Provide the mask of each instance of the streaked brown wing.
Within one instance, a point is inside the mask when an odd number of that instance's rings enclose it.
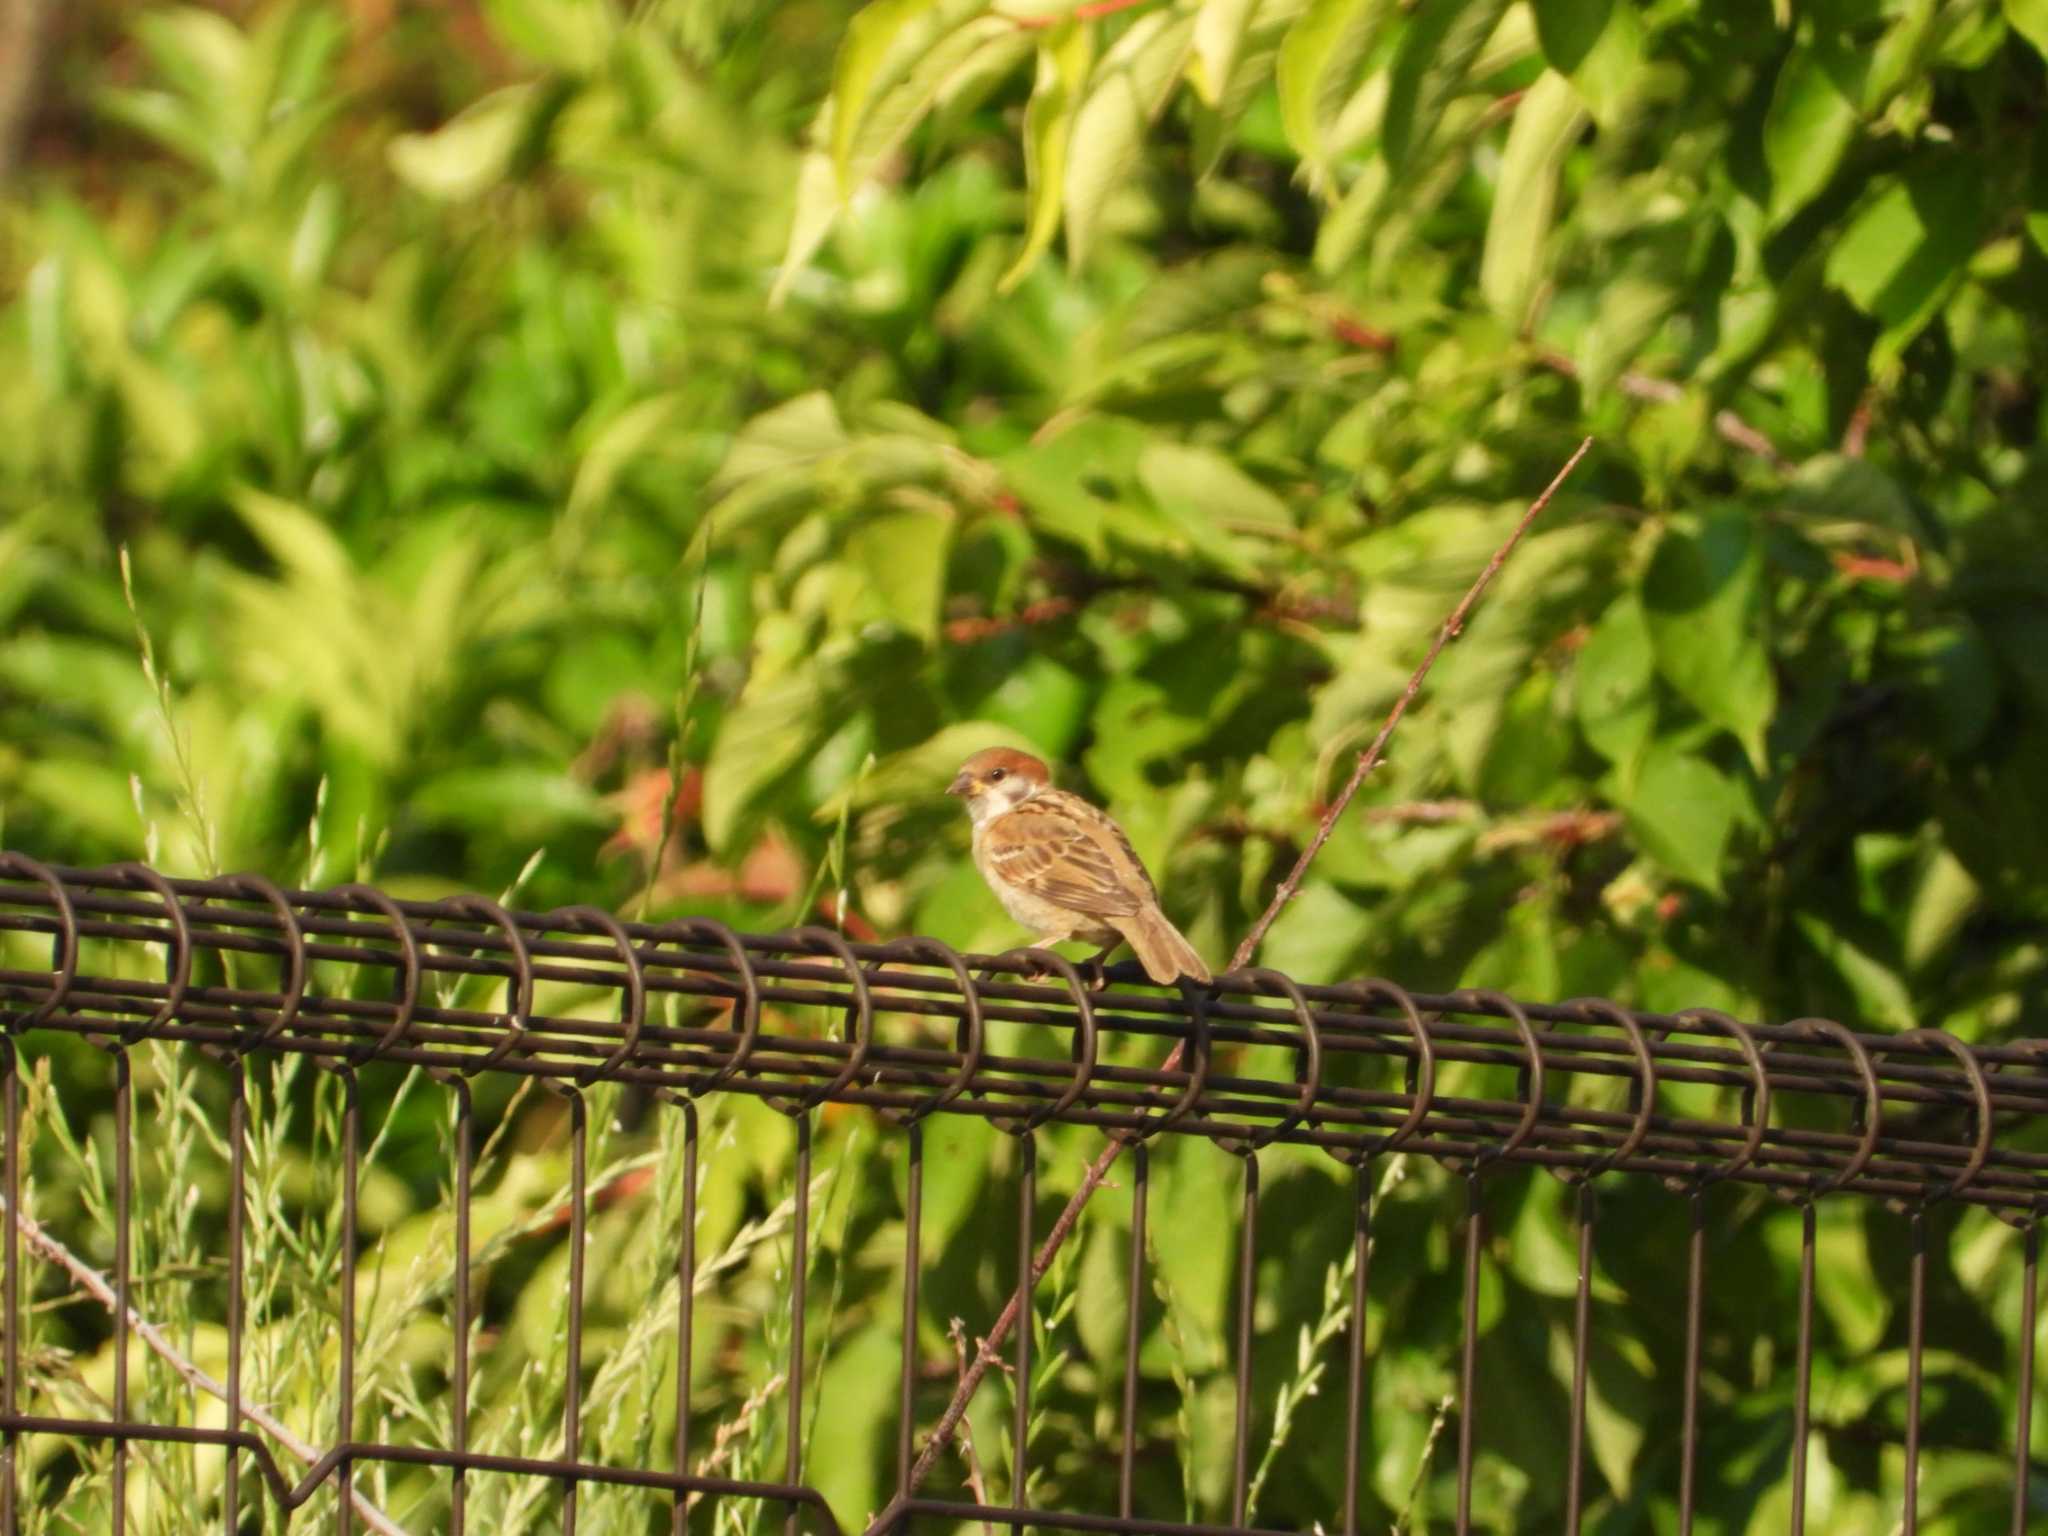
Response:
[[[1139,909],[1139,897],[1122,881],[1116,860],[1091,834],[1067,815],[1038,810],[1027,804],[994,819],[983,832],[983,855],[992,871],[1035,895],[1066,910],[1093,916],[1125,916]]]

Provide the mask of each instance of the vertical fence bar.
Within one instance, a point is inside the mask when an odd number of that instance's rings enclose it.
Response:
[[[343,1094],[342,1145],[343,1160],[342,1209],[340,1239],[341,1276],[337,1443],[348,1444],[354,1437],[357,1200],[360,1174],[360,1097],[355,1071],[345,1068],[339,1073]],[[337,1530],[344,1536],[353,1530],[353,1461],[345,1458],[338,1464]]]
[[[469,1341],[471,1329],[471,1188],[474,1160],[473,1104],[467,1081],[457,1075],[448,1081],[455,1098],[455,1243],[452,1321],[453,1325],[451,1429],[453,1450],[461,1455],[469,1451],[468,1416],[470,1382]],[[466,1471],[459,1465],[451,1470],[450,1536],[464,1536],[466,1528]]]
[[[1916,1208],[1909,1219],[1909,1289],[1907,1406],[1905,1440],[1905,1478],[1902,1519],[1903,1536],[1916,1536],[1918,1525],[1918,1490],[1920,1463],[1927,1250],[1925,1210]]]
[[[587,1107],[582,1092],[572,1089],[566,1092],[570,1110],[571,1165],[570,1188],[570,1251],[568,1286],[567,1357],[563,1417],[564,1459],[572,1464],[580,1461],[582,1388],[582,1322],[585,1275],[587,1155]],[[576,1536],[579,1481],[573,1474],[564,1480],[562,1536]]]
[[[247,1120],[246,1078],[243,1059],[238,1054],[227,1059],[230,1082],[228,1129],[230,1156],[230,1191],[227,1226],[228,1270],[226,1308],[227,1357],[226,1366],[226,1426],[231,1434],[241,1428],[242,1351],[244,1324],[244,1255],[245,1147]],[[225,1536],[238,1536],[240,1493],[240,1450],[230,1444],[224,1447],[223,1503]]]
[[[1243,1213],[1239,1238],[1237,1315],[1235,1325],[1235,1396],[1232,1499],[1232,1523],[1241,1527],[1247,1521],[1250,1411],[1252,1385],[1251,1354],[1255,1301],[1253,1291],[1256,1275],[1256,1245],[1259,1202],[1259,1173],[1256,1153],[1248,1153],[1241,1158],[1244,1170]]]
[[[1344,1467],[1344,1503],[1343,1536],[1358,1536],[1362,1441],[1366,1399],[1367,1363],[1366,1307],[1371,1254],[1372,1196],[1371,1181],[1372,1163],[1368,1160],[1355,1166],[1353,1276],[1350,1302],[1349,1359]]]
[[[1698,1410],[1704,1293],[1705,1224],[1703,1192],[1695,1188],[1689,1199],[1689,1221],[1679,1501],[1679,1536],[1692,1536],[1695,1509],[1698,1436]]]
[[[21,1313],[19,1288],[20,1138],[20,1083],[16,1048],[12,1040],[0,1035],[0,1117],[4,1117],[4,1171],[6,1218],[4,1265],[0,1265],[0,1291],[4,1291],[5,1331],[4,1360],[0,1360],[0,1407],[10,1419],[19,1412],[19,1384]],[[17,1488],[17,1435],[11,1424],[0,1438],[0,1532],[13,1536],[18,1529]]]
[[[1149,1192],[1149,1150],[1140,1140],[1131,1145],[1131,1246],[1128,1260],[1124,1368],[1119,1465],[1119,1516],[1128,1520],[1133,1515],[1135,1456],[1139,1432],[1137,1423],[1143,1314],[1142,1296],[1147,1270],[1146,1253]]]
[[[117,1422],[128,1422],[130,1413],[128,1361],[132,1299],[132,1256],[131,1221],[133,1169],[132,1140],[133,1091],[131,1067],[125,1050],[117,1045],[110,1050],[114,1066],[114,1085],[116,1187],[114,1365],[113,1416]],[[113,1439],[111,1485],[113,1536],[121,1536],[126,1527],[127,1446],[118,1435]]]
[[[785,1482],[794,1485],[800,1482],[802,1463],[802,1419],[808,1290],[808,1228],[812,1166],[811,1110],[805,1109],[793,1116],[797,1137],[792,1245],[792,1272],[786,1428]],[[796,1536],[799,1523],[798,1506],[791,1504],[785,1520],[785,1536]]]
[[[2030,1218],[2024,1234],[2020,1345],[2011,1536],[2024,1536],[2029,1512],[2032,1401],[2035,1367],[2035,1336],[2037,1327],[2039,1234],[2038,1223]]]
[[[915,1424],[915,1398],[921,1258],[921,1226],[923,1170],[923,1138],[921,1122],[913,1121],[906,1128],[906,1177],[903,1279],[902,1340],[899,1365],[898,1426],[896,1457],[896,1492],[898,1498],[909,1498]]]
[[[1465,1247],[1460,1379],[1460,1412],[1455,1529],[1459,1536],[1467,1536],[1470,1530],[1473,1465],[1477,1411],[1476,1370],[1477,1317],[1480,1255],[1482,1246],[1484,1211],[1477,1169],[1467,1173],[1467,1226]]]
[[[1020,1159],[1017,1225],[1019,1251],[1014,1336],[1014,1389],[1012,1507],[1019,1509],[1026,1507],[1028,1478],[1028,1448],[1032,1387],[1034,1314],[1033,1309],[1037,1149],[1035,1133],[1027,1131],[1018,1138]]]
[[[1809,1200],[1801,1205],[1802,1228],[1795,1363],[1795,1390],[1792,1435],[1792,1504],[1790,1526],[1791,1536],[1803,1536],[1805,1523],[1811,1372],[1813,1337],[1812,1323],[1816,1226],[1815,1205]]]
[[[677,1265],[676,1376],[674,1465],[677,1475],[689,1474],[690,1393],[694,1339],[695,1242],[699,1121],[694,1104],[684,1100],[679,1107],[684,1117],[684,1142]],[[671,1521],[672,1536],[686,1536],[689,1504],[687,1490],[676,1490]]]
[[[1578,1272],[1575,1298],[1565,1523],[1566,1536],[1578,1536],[1582,1517],[1585,1425],[1588,1353],[1590,1344],[1590,1282],[1593,1259],[1593,1236],[1597,1207],[1590,1182],[1581,1182],[1577,1187],[1576,1211]]]

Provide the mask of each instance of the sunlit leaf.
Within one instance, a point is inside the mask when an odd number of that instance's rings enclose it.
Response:
[[[1774,222],[1785,221],[1816,197],[1832,178],[1852,142],[1859,120],[1858,102],[1862,86],[1860,66],[1849,50],[1831,41],[1797,46],[1781,67],[1763,127],[1764,156],[1771,175],[1770,212]]]
[[[1827,255],[1827,278],[1884,326],[1893,351],[1925,324],[1961,277],[1984,229],[1984,181],[1945,155],[1922,164],[1888,183],[1858,212]]]
[[[1544,52],[1553,68],[1567,77],[1596,120],[1605,128],[1617,126],[1632,95],[1640,84],[1644,63],[1643,25],[1639,9],[1625,0],[1537,0],[1534,10]]]
[[[1564,157],[1581,134],[1589,117],[1572,85],[1560,74],[1549,70],[1526,91],[1517,109],[1503,156],[1481,264],[1480,289],[1488,304],[1507,324],[1519,328],[1527,318],[1531,302],[1546,273],[1546,247],[1554,217]]]
[[[1023,247],[998,284],[1004,290],[1012,288],[1025,277],[1050,245],[1060,221],[1072,130],[1093,56],[1094,31],[1088,26],[1069,22],[1051,30],[1039,49],[1036,82],[1025,116],[1024,141],[1029,202]]]
[[[1467,85],[1469,69],[1508,8],[1508,0],[1423,0],[1409,21],[1393,66],[1383,128],[1383,154],[1397,173],[1438,132],[1446,104]]]
[[[1311,187],[1326,198],[1334,193],[1329,164],[1329,131],[1356,84],[1356,76],[1394,10],[1391,0],[1313,0],[1284,35],[1276,63],[1275,78],[1282,120],[1290,143],[1301,158]]]
[[[1182,5],[1147,13],[1127,29],[1096,63],[1074,125],[1065,192],[1065,222],[1070,266],[1081,267],[1089,256],[1106,205],[1137,163],[1145,130],[1166,104],[1192,47],[1194,16]]]
[[[1195,22],[1191,55],[1188,64],[1188,79],[1198,97],[1212,109],[1220,104],[1233,76],[1239,52],[1258,0],[1202,0]]]
[[[433,133],[401,135],[391,141],[387,151],[392,169],[400,178],[424,194],[443,199],[462,199],[476,196],[504,181],[528,132],[532,110],[544,98],[540,86],[514,84],[485,97]]]
[[[1632,787],[1623,787],[1618,797],[1633,830],[1644,849],[1679,878],[1717,894],[1722,890],[1729,839],[1748,809],[1741,790],[1726,774],[1704,759],[1663,741],[1646,750]]]

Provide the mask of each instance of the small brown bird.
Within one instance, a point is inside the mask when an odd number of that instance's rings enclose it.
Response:
[[[1109,816],[1083,799],[1052,787],[1046,763],[1026,753],[995,747],[968,758],[946,792],[964,798],[973,824],[973,850],[977,867],[1010,916],[1037,934],[1040,948],[1073,938],[1104,945],[1098,960],[1127,940],[1152,981],[1167,986],[1183,976],[1204,984],[1211,980],[1210,968],[1161,911],[1155,887],[1124,833]]]

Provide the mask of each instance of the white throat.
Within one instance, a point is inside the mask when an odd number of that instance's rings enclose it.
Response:
[[[1031,799],[1042,787],[1021,776],[1014,776],[1001,783],[989,786],[969,801],[968,808],[973,826],[978,830],[990,820]]]

